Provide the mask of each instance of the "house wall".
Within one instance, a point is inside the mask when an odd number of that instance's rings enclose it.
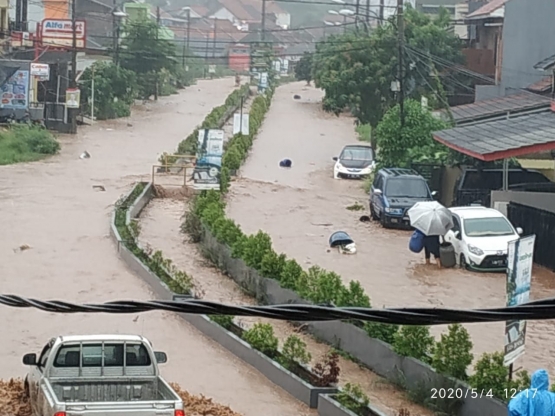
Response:
[[[220,9],[210,16],[210,18],[214,18],[222,20],[227,20],[231,22],[236,25],[241,23],[230,11],[225,8]]]
[[[69,3],[67,0],[63,1],[53,0],[43,0],[44,12],[44,18],[51,19],[66,19],[70,18],[69,7]]]
[[[503,30],[503,60],[501,78],[501,84],[506,88],[523,88],[539,80],[545,76],[544,72],[534,70],[533,66],[538,62],[554,53],[553,39],[555,38],[555,26],[552,21],[555,14],[555,2],[551,0],[513,0],[505,3],[505,14]]]
[[[525,192],[503,191],[491,191],[491,207],[495,208],[496,202],[512,202],[522,204],[547,211],[555,213],[555,194],[551,193]]]
[[[291,15],[288,13],[279,13],[275,14],[276,19],[276,23],[277,25],[286,29],[290,27],[291,23]]]
[[[87,36],[93,37],[95,41],[99,43],[103,46],[112,46],[113,23],[113,19],[105,17],[99,18],[99,16],[109,16],[110,11],[112,6],[104,5],[89,1],[90,0],[77,0],[76,4],[77,16],[78,19],[84,19],[86,23]]]

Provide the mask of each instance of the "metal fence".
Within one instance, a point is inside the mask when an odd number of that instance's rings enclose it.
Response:
[[[512,224],[523,229],[525,235],[535,234],[536,236],[534,255],[534,262],[555,271],[555,246],[553,243],[553,236],[555,236],[555,214],[544,210],[521,204],[510,202],[508,206],[508,217]]]
[[[440,191],[442,188],[442,179],[444,167],[443,165],[437,164],[414,163],[410,167],[417,172],[428,181],[429,186],[432,191]]]

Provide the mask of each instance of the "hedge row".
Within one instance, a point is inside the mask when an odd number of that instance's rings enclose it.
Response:
[[[217,129],[222,126],[230,115],[240,104],[242,98],[244,99],[250,94],[250,86],[247,84],[232,92],[227,98],[223,105],[213,108],[211,112],[207,115],[201,125],[197,128],[185,139],[179,143],[176,154],[185,155],[189,155],[196,154],[198,143],[198,133],[199,129]]]

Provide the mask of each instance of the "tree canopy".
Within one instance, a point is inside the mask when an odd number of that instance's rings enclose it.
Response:
[[[325,41],[318,44],[313,58],[312,73],[316,86],[325,90],[323,105],[325,110],[338,114],[348,107],[359,122],[375,127],[389,108],[395,104],[395,94],[391,90],[391,83],[397,80],[398,68],[398,51],[397,28],[392,20],[385,25],[376,29],[370,34],[360,31],[349,32],[338,36],[331,36]],[[443,9],[438,16],[433,18],[415,10],[409,6],[405,13],[405,26],[404,73],[405,97],[419,99],[423,95],[428,96],[432,105],[437,108],[441,106],[441,99],[435,99],[438,94],[431,92],[449,87],[441,79],[446,77],[439,76],[440,69],[436,70],[433,57],[440,56],[447,61],[455,63],[463,63],[463,59],[461,42],[453,32],[448,30],[450,24],[448,12]]]
[[[310,84],[312,77],[312,62],[313,54],[309,52],[305,52],[297,64],[295,68],[295,76],[298,80],[307,82],[307,84]]]
[[[430,111],[423,109],[419,102],[410,99],[405,101],[404,108],[405,119],[403,128],[401,130],[400,109],[398,105],[389,109],[375,130],[379,152],[378,151],[379,162],[382,167],[410,167],[411,163],[419,163],[433,161],[445,161],[448,156],[448,149],[433,139],[432,132],[450,127],[447,123],[434,117]]]

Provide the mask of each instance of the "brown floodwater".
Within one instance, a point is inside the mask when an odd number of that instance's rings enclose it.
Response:
[[[358,220],[366,211],[350,211],[345,208],[356,202],[368,207],[367,198],[359,181],[337,180],[332,179],[333,156],[337,156],[343,145],[356,142],[352,118],[335,116],[323,113],[318,103],[323,93],[315,88],[307,88],[302,82],[281,86],[277,91],[271,108],[251,153],[240,173],[241,177],[232,187],[228,204],[228,213],[249,233],[264,230],[271,235],[276,250],[296,259],[305,267],[317,265],[339,273],[345,281],[359,280],[370,296],[374,307],[401,307],[416,306],[466,308],[502,307],[506,301],[504,274],[481,274],[455,269],[442,269],[424,265],[423,256],[409,252],[407,243],[411,232],[382,229],[377,223],[363,223]],[[516,364],[530,370],[545,368],[555,374],[555,328],[552,321],[529,322],[526,344],[526,354]],[[472,337],[475,355],[502,350],[504,339],[504,323],[466,325]],[[551,296],[555,293],[555,274],[536,267],[533,277],[531,298],[536,299]],[[347,231],[357,243],[357,255],[342,255],[328,248],[328,235],[337,230]],[[279,161],[284,158],[292,159],[292,169],[279,168]],[[445,328],[437,327],[432,330],[437,335]],[[299,94],[302,100],[293,100],[293,94]]]
[[[94,126],[81,128],[76,137],[62,137],[62,154],[39,162],[0,167],[0,226],[1,292],[43,299],[58,299],[79,303],[102,302],[121,299],[152,299],[153,295],[145,284],[128,270],[116,255],[116,249],[109,235],[109,224],[114,202],[137,180],[149,178],[152,166],[163,151],[172,151],[203,119],[214,106],[221,105],[234,86],[234,79],[228,78],[211,81],[202,81],[182,92],[136,110],[130,119],[98,123]],[[41,312],[37,310],[0,307],[0,320],[5,323],[0,341],[0,378],[21,377],[27,372],[20,359],[26,352],[38,352],[51,337],[66,334],[113,333],[141,334],[150,339],[156,348],[168,352],[169,364],[162,367],[163,376],[192,393],[207,395],[245,415],[254,416],[264,415],[275,416],[308,414],[304,407],[234,356],[203,336],[173,314],[156,312],[133,316],[80,314],[64,315]],[[92,155],[90,159],[80,160],[79,155],[86,150]],[[99,191],[94,185],[105,186],[105,192]],[[19,250],[25,244],[29,249]]]

